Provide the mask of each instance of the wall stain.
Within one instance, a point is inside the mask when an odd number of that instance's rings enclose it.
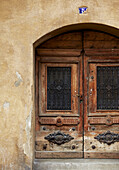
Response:
[[[24,155],[25,153],[28,157],[32,157],[31,146],[30,148],[31,138],[31,123],[32,119],[31,121],[32,117],[32,114],[33,108],[32,105],[29,113],[29,115],[26,120],[26,128],[25,129],[27,137],[27,144],[26,142],[23,146],[24,150]]]
[[[21,83],[22,81],[23,83],[23,80],[21,76],[17,71],[16,74],[17,77],[19,79],[14,83],[17,88]]]

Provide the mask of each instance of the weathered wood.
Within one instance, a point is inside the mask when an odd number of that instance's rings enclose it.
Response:
[[[119,47],[119,40],[118,38],[108,34],[100,32],[92,31],[84,31],[84,47],[85,51],[87,49],[118,49]]]
[[[66,56],[71,57],[75,57],[80,56],[81,50],[79,49],[42,49],[40,48],[35,51],[37,51],[37,55],[42,56],[49,56],[47,57],[53,56],[51,57],[55,56],[53,57],[59,56],[63,57]]]
[[[84,106],[84,133],[85,134],[84,139],[84,158],[95,158],[93,157],[100,158],[118,158],[119,156],[115,151],[119,150],[118,149],[118,141],[113,144],[109,145],[101,143],[97,140],[96,141],[94,137],[100,135],[98,134],[106,133],[109,129],[111,133],[112,132],[116,132],[117,135],[119,133],[118,129],[119,125],[118,121],[119,111],[117,110],[98,110],[97,107],[97,66],[119,66],[118,62],[119,58],[119,56],[112,55],[114,56],[112,57],[111,55],[107,56],[103,55],[101,57],[101,52],[98,57],[94,55],[86,56],[85,55],[84,64],[84,69],[85,67],[84,74],[84,83],[85,81],[84,88],[84,95],[86,96]]]
[[[48,125],[53,124],[54,124],[58,126],[58,123],[57,123],[59,119],[61,120],[62,124],[60,125],[73,125],[77,124],[75,125],[79,124],[79,118],[68,118],[58,117],[54,118],[48,117],[43,117],[39,119],[40,124],[50,124]]]
[[[45,152],[47,151],[43,152],[37,151],[35,152],[35,156],[38,160],[39,159],[43,158],[41,159],[54,158],[58,159],[63,158],[82,158],[83,156],[83,152],[74,152],[76,151],[72,152]]]
[[[96,59],[91,62],[91,59],[90,62],[88,62],[89,72],[88,82],[87,82],[89,86],[88,93],[89,110],[88,114],[89,112],[90,116],[92,112],[93,114],[94,116],[94,112],[96,116],[96,113],[100,113],[98,115],[100,114],[101,116],[102,112],[104,116],[104,113],[106,117],[107,113],[111,113],[109,114],[114,115],[116,112],[118,116],[119,115],[119,111],[117,110],[98,110],[97,107],[97,67],[100,66],[119,66],[119,65],[118,61],[117,63],[114,63],[115,59],[115,55],[113,58],[108,57],[110,58],[110,62],[108,61],[107,63],[107,58],[103,57],[103,62],[99,62],[99,60],[102,58],[98,58],[98,61]],[[89,58],[93,58],[95,57],[91,57]],[[119,55],[118,58],[116,59],[119,59]]]
[[[115,117],[107,116],[103,118],[102,117],[100,118],[94,117],[89,119],[89,123],[92,124],[101,124],[99,125],[103,124],[110,125],[115,124],[119,124],[119,117]]]
[[[110,152],[103,152],[105,153],[99,152],[85,152],[84,154],[84,158],[94,158],[99,159],[97,158],[106,159],[111,159],[109,158],[114,159],[119,159],[119,152],[112,152],[114,153]]]
[[[99,117],[110,115],[113,116],[119,116],[118,110],[117,112],[110,112],[112,111],[108,112],[107,111],[99,112],[98,111],[95,113],[88,113],[89,118],[90,117],[94,117],[92,116],[96,117],[94,116]]]
[[[40,110],[41,108],[40,114],[47,114],[45,113],[54,114],[52,113],[60,115],[65,114],[78,114],[78,95],[77,97],[78,91],[78,83],[77,79],[78,75],[78,71],[77,68],[78,70],[77,64],[62,64],[58,63],[60,64],[52,63],[42,63],[41,66],[41,81],[40,79],[41,83],[41,96],[40,96],[42,100],[41,104],[39,104]],[[66,111],[60,110],[59,111],[53,110],[47,110],[47,67],[71,67],[71,102],[72,100],[71,105],[71,110],[64,110]]]
[[[92,49],[88,48],[90,49],[85,49],[85,54],[89,56],[91,55],[92,56],[97,56],[95,57],[100,56],[102,59],[104,56],[108,58],[106,59],[110,59],[107,57],[111,56],[116,55],[114,56],[119,56],[119,49],[112,49],[114,48],[110,49],[105,49],[101,48],[97,49]]]
[[[43,63],[40,62],[40,71],[39,76],[40,74],[39,85],[39,112],[39,116],[40,120],[39,125],[40,130],[38,131],[41,133],[36,135],[36,150],[43,151],[45,146],[43,145],[47,145],[47,147],[46,151],[52,151],[56,152],[57,151],[62,151],[62,153],[65,149],[67,152],[72,150],[72,147],[74,147],[73,151],[81,151],[82,153],[82,118],[80,122],[79,114],[82,115],[82,109],[83,108],[79,109],[79,99],[78,94],[79,96],[79,89],[78,91],[79,86],[79,82],[77,78],[79,73],[80,71],[81,73],[81,57],[77,58],[78,62],[75,64],[69,63],[71,64],[66,63],[68,57],[61,57],[60,61],[61,60],[65,61],[65,63],[53,63],[49,62]],[[71,67],[71,111],[55,110],[47,110],[47,83],[47,67]],[[48,135],[57,131],[57,130],[65,133],[70,135],[74,137],[74,138],[71,142],[60,146],[60,147],[47,141],[46,141],[44,137]],[[72,135],[73,130],[75,132],[74,135]],[[51,153],[50,155],[49,153],[49,157],[52,157]],[[80,90],[82,85],[83,84],[80,84]],[[66,116],[70,116],[71,114],[72,118]],[[56,156],[55,156],[55,152],[53,157],[58,157]],[[45,58],[47,57],[43,57],[41,58]],[[60,118],[60,122],[59,124],[59,120]]]
[[[39,63],[37,59],[35,64],[36,64],[35,70],[36,68],[35,72],[36,71],[35,77],[36,85],[35,98],[36,102],[35,103],[35,112],[36,110],[35,115],[35,130],[37,131],[41,130],[39,128],[39,118],[38,114],[39,110]]]
[[[52,57],[42,57],[38,58],[40,62],[47,63],[73,63],[71,64],[75,63],[78,63],[80,61],[79,57],[59,57],[56,56]]]
[[[82,49],[82,32],[75,31],[75,32],[64,33],[54,37],[54,38],[48,40],[40,45],[40,48],[50,48],[54,49],[58,48],[59,50],[59,48],[63,49],[67,48],[65,49],[69,48],[67,49]]]
[[[37,158],[82,158],[84,153],[84,158],[119,158],[118,148],[118,142],[116,142],[112,145],[108,145],[104,143],[100,143],[95,137],[102,133],[106,133],[107,131],[114,132],[117,134],[119,133],[119,110],[97,110],[97,66],[119,66],[119,39],[111,35],[105,33],[92,31],[86,31],[80,32],[76,31],[62,34],[48,40],[36,48],[36,133],[36,144],[35,146],[36,150],[35,154]],[[71,111],[67,110],[47,110],[47,66],[52,67],[71,67],[71,97]],[[67,143],[60,145],[55,144],[45,139],[45,137],[52,133],[53,134],[59,131],[62,133],[68,134],[74,138],[74,139]],[[60,140],[61,136],[56,137]]]

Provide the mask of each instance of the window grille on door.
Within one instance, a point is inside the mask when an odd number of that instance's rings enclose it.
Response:
[[[97,109],[106,110],[115,110],[119,109],[119,66],[98,66],[97,69]]]
[[[71,110],[71,67],[47,67],[47,110]]]

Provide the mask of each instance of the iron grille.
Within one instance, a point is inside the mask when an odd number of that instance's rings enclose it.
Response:
[[[47,67],[47,110],[71,110],[71,67]]]
[[[97,109],[106,110],[115,110],[119,109],[119,66],[98,66],[97,69]]]

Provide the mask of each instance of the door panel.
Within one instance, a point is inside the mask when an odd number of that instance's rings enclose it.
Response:
[[[98,54],[98,57],[96,56],[85,57],[85,78],[87,77],[88,78],[83,80],[85,80],[85,95],[87,96],[85,102],[85,113],[84,111],[85,117],[85,121],[84,125],[85,129],[84,136],[84,157],[87,158],[119,158],[119,143],[118,145],[119,139],[119,107],[118,109],[119,103],[119,70],[118,72],[119,67],[118,56],[113,56],[112,58],[111,54],[108,58],[103,56],[103,63],[102,60],[101,54]],[[115,61],[116,58],[116,63]]]
[[[78,74],[78,66],[77,64],[73,64],[49,63],[42,63],[41,66],[41,76],[39,84],[40,84],[41,81],[41,85],[39,87],[41,90],[42,88],[41,92],[40,97],[41,95],[39,107],[40,111],[40,115],[49,114],[53,114],[51,115],[58,114],[77,114],[78,117],[78,106],[79,108],[78,99],[78,95],[77,97],[78,91],[78,78],[77,80]]]
[[[47,41],[46,41],[42,44],[40,46],[41,49],[74,49],[72,50],[77,49],[82,49],[82,32],[78,31],[73,31],[75,32],[69,32],[58,35]]]
[[[39,129],[36,134],[36,158],[58,158],[62,157],[69,158],[77,158],[75,157],[81,158],[83,155],[83,140],[82,133],[83,135],[82,124],[82,101],[80,105],[80,97],[82,94],[82,68],[81,57],[79,57],[77,63],[63,63],[54,63],[52,62],[48,63],[38,62],[39,72],[40,77],[39,78],[39,125]],[[80,95],[79,93],[80,90]]]
[[[119,102],[118,104],[119,99],[118,97],[119,91],[118,86],[119,82],[118,77],[119,64],[117,62],[112,64],[113,63],[105,63],[105,60],[102,64],[96,63],[90,63],[89,66],[89,94],[90,92],[89,99],[87,100],[91,101],[89,103],[89,114],[93,114],[93,115],[97,113],[98,114],[103,113],[103,115],[111,114],[111,112],[113,116],[116,113],[118,113],[119,107]]]
[[[88,30],[90,31],[84,31],[84,50],[91,49],[97,49],[95,50],[102,49],[106,49],[104,50],[111,49],[119,49],[119,39],[113,36],[102,32],[92,31]]]

